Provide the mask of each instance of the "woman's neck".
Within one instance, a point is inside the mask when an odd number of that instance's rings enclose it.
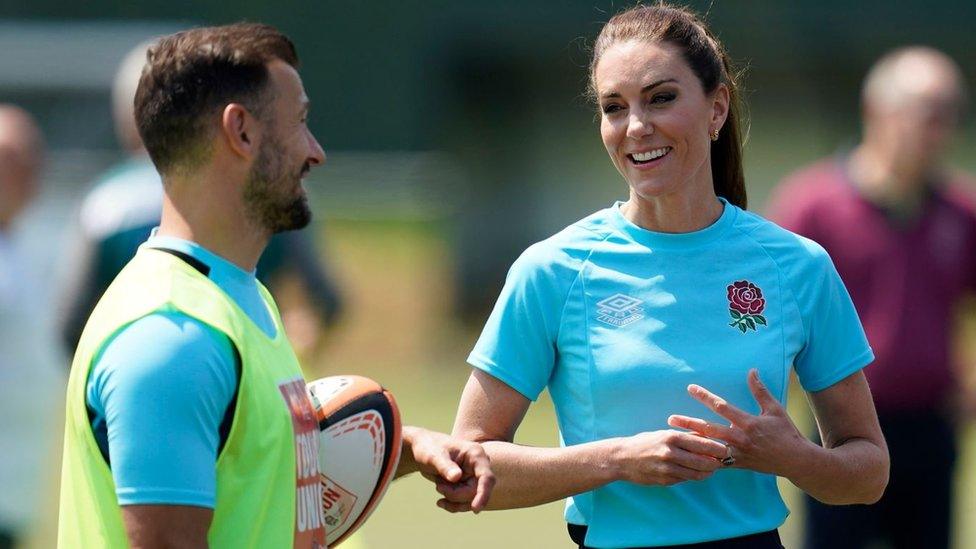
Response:
[[[641,197],[632,191],[629,199],[620,209],[627,220],[649,231],[668,233],[688,233],[703,229],[711,225],[722,215],[723,206],[713,192],[691,196],[683,196],[677,193],[659,197],[649,198]]]

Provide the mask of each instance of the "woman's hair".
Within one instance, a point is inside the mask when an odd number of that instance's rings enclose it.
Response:
[[[604,52],[616,43],[631,41],[671,44],[680,48],[686,61],[701,83],[705,93],[713,93],[721,82],[727,86],[730,96],[729,113],[716,141],[711,144],[711,165],[714,189],[717,195],[744,209],[748,206],[742,164],[742,150],[740,128],[741,120],[738,88],[730,60],[724,48],[696,14],[687,9],[661,2],[651,6],[639,5],[617,14],[604,26],[596,40],[590,65],[590,95],[596,97],[595,70]]]

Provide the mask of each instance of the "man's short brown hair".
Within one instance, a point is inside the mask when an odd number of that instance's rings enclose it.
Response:
[[[224,26],[198,28],[163,37],[147,51],[147,62],[143,70],[135,96],[135,117],[139,133],[157,170],[164,176],[175,168],[191,169],[207,158],[206,140],[213,126],[212,116],[218,115],[228,103],[241,103],[259,118],[270,99],[268,88],[269,72],[266,64],[277,59],[297,68],[298,58],[292,41],[271,26],[251,23],[238,23]]]

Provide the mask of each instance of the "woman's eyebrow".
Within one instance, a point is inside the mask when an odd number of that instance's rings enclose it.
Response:
[[[666,78],[654,82],[646,86],[641,89],[641,94],[651,90],[656,87],[666,83],[673,82],[677,82],[676,78]],[[607,98],[619,98],[621,95],[617,92],[610,92],[603,95],[602,97]]]

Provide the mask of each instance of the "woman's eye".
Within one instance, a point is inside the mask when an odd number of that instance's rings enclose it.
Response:
[[[623,108],[619,105],[615,104],[610,104],[604,106],[602,110],[604,114],[611,114],[619,111]]]
[[[675,99],[675,94],[671,93],[660,93],[662,94],[657,94],[652,97],[651,103],[656,104],[660,104],[669,102]]]

